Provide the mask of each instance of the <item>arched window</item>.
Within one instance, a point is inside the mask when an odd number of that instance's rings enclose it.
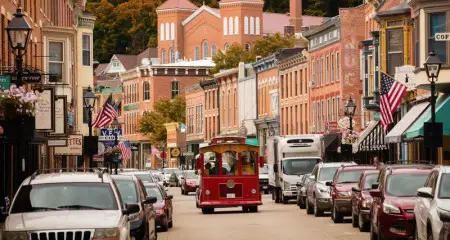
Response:
[[[216,45],[212,45],[211,50],[212,54],[211,52],[211,56],[214,56],[216,54],[217,48],[216,50]]]
[[[247,43],[245,45],[245,50],[249,51],[250,49],[250,45],[251,44]]]
[[[204,41],[203,44],[203,57],[205,60],[208,56],[209,58],[209,46],[207,41]]]
[[[174,63],[175,62],[175,58],[174,51],[171,47],[169,50],[169,59],[170,63]]]
[[[172,21],[171,26],[171,40],[175,40],[175,25]]]
[[[164,41],[164,33],[165,35],[164,30],[164,23],[161,23],[160,26],[160,40],[163,41]]]
[[[149,82],[144,82],[143,85],[143,99],[144,101],[149,100],[150,100],[150,87]]]
[[[244,34],[249,34],[249,20],[247,16],[245,16],[244,19]]]
[[[234,34],[237,35],[239,34],[239,18],[236,16],[234,19]]]
[[[197,46],[195,47],[194,60],[200,60],[200,50],[199,46]]]
[[[230,46],[227,42],[224,47],[226,51],[227,50],[231,47]]]
[[[165,25],[165,31],[166,29],[165,34],[166,32],[165,37],[166,40],[170,40],[170,25],[171,24],[167,23]]]
[[[164,64],[166,63],[166,51],[164,48],[161,52],[161,63]]]
[[[225,35],[229,35],[227,34],[228,32],[228,19],[225,17],[223,20],[223,34]]]
[[[261,34],[260,31],[260,18],[258,17],[256,17],[256,35],[260,35]]]
[[[233,35],[233,17],[230,17],[229,20],[229,35]]]
[[[250,26],[250,35],[254,35],[255,34],[254,29],[255,26],[254,21],[254,17],[250,17],[250,24],[249,22]]]

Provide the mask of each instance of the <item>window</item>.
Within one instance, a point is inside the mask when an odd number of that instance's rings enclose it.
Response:
[[[245,35],[249,34],[249,20],[247,16],[245,16],[244,19],[244,34],[247,34]]]
[[[175,61],[175,55],[173,50],[172,47],[169,51],[169,57],[170,63],[174,63]]]
[[[216,45],[212,45],[211,50],[211,56],[214,56],[216,54],[217,48],[216,50]]]
[[[50,78],[50,82],[62,82],[63,72],[64,57],[63,54],[63,43],[61,42],[49,42],[49,68]]]
[[[332,112],[330,103],[330,99],[327,99],[327,106],[326,119],[328,123],[331,119],[331,115],[330,117],[331,112]]]
[[[340,97],[338,96],[336,100],[336,105],[337,109],[336,113],[337,111],[337,118],[335,119],[339,120],[340,116]]]
[[[145,100],[150,100],[150,86],[148,82],[144,82],[143,85],[143,91],[144,95],[143,93],[144,99],[142,100],[147,101]]]
[[[330,81],[333,82],[334,80],[335,64],[335,62],[334,53],[333,55],[332,53],[331,58],[331,66]]]
[[[245,49],[246,51],[250,51],[250,44],[248,43],[245,44]]]
[[[224,47],[225,47],[225,50],[227,50],[231,47],[230,46],[227,42]]]
[[[234,30],[233,32],[233,25],[234,27],[233,22],[233,17],[230,17],[229,20],[229,35],[233,35]]]
[[[228,35],[228,19],[226,16],[223,20],[223,33],[225,36]]]
[[[305,69],[305,82],[306,82],[308,78],[307,69]],[[308,86],[305,86],[305,94],[309,93],[308,92]]]
[[[200,60],[200,49],[197,45],[195,48],[194,57],[195,60]]]
[[[260,35],[260,18],[258,17],[256,17],[256,35]]]
[[[325,62],[326,68],[325,67],[326,72],[325,75],[326,83],[329,83],[329,56],[326,56],[326,64]]]
[[[339,52],[337,52],[336,55],[336,80],[339,80],[340,76],[340,65]]]
[[[165,35],[166,33],[165,38],[166,40],[170,40],[170,25],[171,24],[167,23],[165,25]]]
[[[175,25],[172,21],[171,26],[171,30],[170,28],[171,33],[169,34],[171,35],[170,38],[171,36],[170,40],[175,40]]]
[[[197,106],[196,107],[196,132],[197,134],[202,133],[203,129],[202,131],[203,120],[202,122],[203,110],[203,105],[199,105]]]
[[[82,39],[82,43],[83,51],[82,55],[83,59],[82,58],[83,64],[83,66],[90,66],[91,64],[91,37],[92,36],[83,34]]]
[[[395,29],[388,29],[386,34],[387,40],[387,73],[391,75],[395,75],[395,67],[403,65],[403,48],[404,44],[403,37],[403,30],[402,28],[399,28]],[[433,38],[434,40],[434,36],[433,34]]]
[[[166,63],[166,51],[164,48],[161,52],[161,63],[164,64]]]
[[[438,13],[433,13],[428,15],[429,24],[428,47],[428,51],[426,52],[430,52],[433,48],[435,50],[436,54],[442,62],[446,63],[447,61],[447,45],[446,47],[447,42],[445,41],[435,41],[435,34],[438,33],[442,33],[447,32],[447,19],[446,14],[445,12],[442,12]]]
[[[208,56],[209,58],[209,46],[207,41],[204,41],[203,44],[203,57],[205,60]]]
[[[414,57],[415,65],[416,67],[420,67],[420,26],[419,22],[420,18],[418,17],[417,16],[414,20],[414,30],[415,28],[414,37],[414,45],[415,43],[414,49],[415,47],[414,52],[415,56]]]
[[[241,152],[241,167],[242,175],[255,175],[256,173],[255,168],[256,170],[257,157],[256,152],[251,151]]]
[[[235,24],[234,29],[234,34],[237,35],[239,34],[239,18],[236,16],[234,19],[234,26]]]
[[[280,78],[281,95],[281,99],[284,99],[284,75],[281,75]]]
[[[331,105],[332,103],[331,110],[331,120],[334,121],[335,121],[335,99],[333,96],[332,101]]]
[[[320,60],[320,85],[323,85],[324,81],[324,67],[323,56]]]
[[[254,35],[255,34],[254,27],[255,29],[254,17],[250,17],[250,35]]]
[[[300,72],[299,76],[300,74],[300,84],[299,82],[300,86],[300,93],[299,91],[300,95],[303,95],[303,69],[301,69]]]
[[[172,81],[171,84],[171,95],[172,99],[173,99],[179,95],[179,81]]]
[[[294,96],[297,96],[298,94],[298,73],[296,70],[294,73],[294,81],[295,85],[294,85],[295,87],[294,92]]]

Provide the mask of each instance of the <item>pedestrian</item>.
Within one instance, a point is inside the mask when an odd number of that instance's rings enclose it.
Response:
[[[373,163],[376,167],[378,170],[382,168],[384,164],[385,163],[380,162],[377,156],[376,155],[373,159]]]

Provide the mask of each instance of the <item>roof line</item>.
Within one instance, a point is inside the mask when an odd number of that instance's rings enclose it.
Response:
[[[215,12],[210,8],[204,5],[202,7],[198,9],[192,14],[182,22],[182,24],[183,26],[190,22],[192,20],[197,16],[204,10],[210,13],[214,16],[215,16],[220,19],[221,18],[220,14],[219,14]]]

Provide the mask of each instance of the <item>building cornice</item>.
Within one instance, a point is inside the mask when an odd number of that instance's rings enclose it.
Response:
[[[231,68],[233,69],[228,69],[221,72],[215,74],[214,76],[215,78],[219,78],[231,75],[236,74],[240,71],[239,70],[238,68]]]

